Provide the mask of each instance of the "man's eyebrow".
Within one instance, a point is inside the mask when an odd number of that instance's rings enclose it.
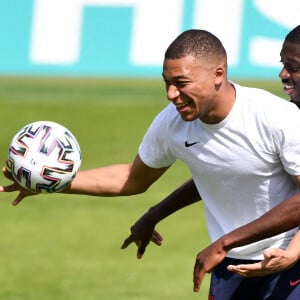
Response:
[[[188,78],[183,75],[179,75],[177,76],[172,77],[172,80],[175,80],[186,79]],[[162,77],[165,81],[170,81],[166,79],[163,73],[162,74],[161,73]]]
[[[281,59],[280,62],[283,63],[295,63],[300,64],[300,61],[298,60],[293,59],[289,59],[285,60]]]

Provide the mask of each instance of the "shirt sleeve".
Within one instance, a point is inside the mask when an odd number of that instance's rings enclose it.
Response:
[[[139,147],[139,155],[142,160],[146,165],[150,167],[155,168],[167,167],[173,164],[176,160],[170,149],[170,134],[168,129],[169,113],[170,110],[168,106],[167,108],[160,112],[156,117],[148,129],[146,133],[143,138],[142,142]]]

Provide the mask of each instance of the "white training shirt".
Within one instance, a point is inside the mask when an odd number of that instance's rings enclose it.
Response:
[[[289,174],[294,175],[300,175],[300,111],[297,106],[266,91],[258,89],[244,87],[234,84],[236,91],[236,101],[229,115],[221,122],[217,124],[206,124],[198,119],[191,122],[184,122],[172,103],[159,113],[147,131],[139,148],[139,154],[143,162],[150,167],[157,168],[169,166],[179,159],[186,163],[189,167],[196,185],[204,202],[208,231],[212,241],[237,228],[261,216],[282,201],[298,191]],[[272,247],[286,248],[295,233],[296,229],[249,245],[233,249],[228,252],[229,257],[244,259],[263,259],[262,254],[265,249]]]

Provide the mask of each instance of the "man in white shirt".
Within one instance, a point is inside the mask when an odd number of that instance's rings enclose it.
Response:
[[[299,226],[300,220],[299,214],[298,195],[286,201],[262,217],[251,223],[235,230],[221,238],[198,254],[195,269],[195,277],[196,285],[200,286],[202,280],[205,272],[210,272],[226,255],[229,250],[235,247],[244,245],[271,236],[288,229]],[[157,223],[175,211],[200,200],[201,198],[193,181],[189,180],[157,205],[151,208],[146,214],[141,217],[131,229],[132,233],[124,242],[122,247],[126,248],[130,243],[135,242],[138,246],[138,250],[137,254],[138,258],[142,257],[148,244],[151,240],[158,245],[162,245],[162,236],[154,229]],[[287,34],[280,54],[283,67],[279,75],[283,85],[285,93],[290,96],[291,101],[300,108],[300,24]],[[255,264],[241,265],[236,266],[232,265],[227,266],[229,269],[243,276],[261,276],[287,269],[294,264],[300,257],[300,251],[299,242],[300,234],[298,234],[290,244],[286,250],[279,248],[273,248],[264,252],[264,260]]]

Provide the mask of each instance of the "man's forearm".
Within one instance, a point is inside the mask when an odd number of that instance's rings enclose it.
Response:
[[[246,245],[275,235],[286,231],[296,227],[300,226],[300,193],[298,193],[293,196],[287,199],[281,203],[259,218],[241,227],[236,229],[220,238],[219,242],[223,243],[223,248],[227,251],[233,248]]]
[[[190,179],[176,190],[160,202],[154,206],[149,209],[143,216],[139,218],[131,228],[131,233],[129,237],[125,239],[121,247],[123,249],[127,248],[128,244],[135,243],[138,247],[137,257],[141,258],[143,255],[149,242],[151,241],[158,245],[161,245],[163,239],[161,235],[155,230],[155,226],[162,220],[173,213],[191,204],[201,200],[200,196],[192,179]]]
[[[142,218],[146,218],[151,219],[152,224],[156,224],[163,219],[177,211],[189,205],[201,200],[201,196],[200,196],[196,187],[192,179],[191,179],[185,183],[168,196],[163,200],[156,205],[150,208],[149,210]]]

